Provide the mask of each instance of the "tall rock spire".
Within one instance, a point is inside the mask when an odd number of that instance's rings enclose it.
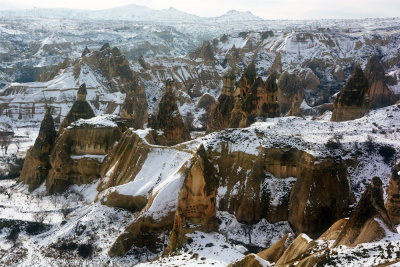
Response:
[[[359,65],[357,65],[355,69],[343,88],[339,93],[333,103],[334,108],[331,121],[342,121],[353,120],[362,117],[369,109],[368,85],[368,81]]]
[[[50,167],[49,156],[54,146],[57,134],[54,126],[54,122],[53,118],[51,114],[51,109],[47,106],[46,112],[42,121],[38,136],[35,141],[34,146],[29,149],[26,156],[19,180],[29,185],[29,191],[32,191],[38,187],[44,182],[48,174]]]
[[[74,103],[70,110],[62,122],[59,129],[59,135],[63,132],[65,128],[69,126],[71,123],[76,121],[80,119],[89,119],[95,116],[94,112],[89,104],[86,100],[87,91],[86,89],[86,85],[84,82],[79,88],[77,94],[77,99]]]

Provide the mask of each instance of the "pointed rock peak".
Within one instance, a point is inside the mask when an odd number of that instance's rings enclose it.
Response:
[[[352,76],[359,77],[364,76],[361,66],[359,64],[357,65],[356,66],[354,70]]]
[[[171,91],[172,93],[172,90],[175,85],[175,81],[172,79],[167,79],[165,82],[166,92],[170,92]]]
[[[87,45],[83,51],[81,56],[83,57],[90,53],[91,52],[88,48]]]
[[[335,242],[335,246],[342,245],[354,246],[361,243],[374,241],[383,238],[386,234],[386,229],[392,232],[396,232],[396,231],[389,217],[384,205],[382,183],[381,179],[378,177],[374,177],[368,186],[351,215],[347,223]]]
[[[78,101],[85,101],[86,99],[87,92],[86,88],[86,84],[84,83],[82,84],[81,84],[79,88],[77,93],[78,97]]]
[[[366,67],[365,71],[365,75],[370,82],[373,82],[377,80],[383,80],[385,75],[384,69],[377,55],[375,54],[373,54],[369,60]]]
[[[270,92],[274,92],[278,91],[278,87],[276,82],[277,78],[277,74],[278,73],[274,72],[270,74],[267,79],[266,82],[267,91]]]
[[[108,42],[104,43],[100,50],[101,51],[108,49],[110,49],[110,46]]]
[[[39,132],[38,137],[35,142],[34,147],[37,149],[49,151],[53,144],[56,137],[56,133],[54,124],[54,120],[51,114],[51,109],[48,105],[46,108],[46,112],[42,121],[41,124]]]
[[[119,49],[117,48],[119,47],[113,47],[112,50],[112,54],[115,56],[121,56],[121,53]]]
[[[233,69],[229,69],[228,72],[225,73],[223,77],[224,78],[232,80],[235,80],[236,78],[235,71]]]
[[[214,50],[212,44],[208,41],[203,41],[203,43],[201,47],[197,48],[194,52],[190,53],[190,57],[194,59],[196,59],[200,58],[207,62],[214,62],[215,58],[214,57]]]
[[[245,77],[248,83],[249,84],[255,83],[254,82],[256,78],[256,70],[255,63],[253,60],[247,67],[244,72],[243,77]]]

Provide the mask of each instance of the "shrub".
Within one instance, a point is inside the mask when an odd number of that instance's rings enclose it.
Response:
[[[87,258],[91,256],[93,252],[93,246],[90,244],[80,244],[78,247],[78,255],[82,257],[83,258]]]
[[[26,228],[26,233],[29,235],[36,235],[42,233],[46,231],[51,227],[47,225],[39,222],[32,222],[28,224]]]
[[[19,226],[14,226],[11,230],[9,234],[7,235],[6,239],[10,241],[14,241],[15,242],[18,238],[20,230]]]
[[[336,139],[329,139],[327,143],[325,145],[326,148],[330,150],[339,149],[341,148],[341,144],[339,140],[338,139],[334,140]]]
[[[391,163],[390,162],[393,158],[396,153],[396,151],[392,146],[388,145],[384,145],[380,147],[378,152],[383,158],[385,163],[387,164]]]
[[[376,144],[374,141],[373,137],[369,136],[368,135],[367,139],[366,143],[365,143],[367,151],[370,153],[375,152],[376,150],[377,145]]]

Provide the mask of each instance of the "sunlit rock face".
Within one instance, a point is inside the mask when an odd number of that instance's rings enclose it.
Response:
[[[368,93],[368,80],[365,76],[360,66],[357,66],[344,87],[338,95],[334,101],[334,108],[331,121],[344,121],[353,120],[364,116],[370,107],[370,101]]]
[[[57,134],[55,130],[53,117],[52,117],[50,108],[48,108],[42,122],[40,127],[39,134],[34,144],[34,146],[29,149],[25,158],[24,165],[20,175],[19,180],[29,185],[29,191],[32,191],[38,187],[44,182],[47,177],[49,171],[51,166],[50,165],[49,156],[53,149],[56,140]]]

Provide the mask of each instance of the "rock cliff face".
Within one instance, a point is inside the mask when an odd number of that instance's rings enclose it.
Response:
[[[214,59],[215,61],[214,54],[214,50],[212,44],[208,41],[204,41],[201,47],[200,47],[196,50],[188,55],[194,59],[201,59],[205,62],[211,63],[214,64]]]
[[[334,101],[334,108],[331,121],[342,121],[353,120],[361,117],[369,110],[370,106],[368,91],[368,81],[363,72],[360,66],[356,66],[355,70],[346,83],[343,89],[339,93]]]
[[[396,232],[383,204],[382,182],[378,177],[374,177],[362,196],[349,219],[342,219],[336,222],[324,233],[316,240],[314,240],[304,234],[299,234],[295,240],[288,246],[282,239],[264,252],[258,255],[265,260],[275,263],[275,266],[285,266],[295,264],[298,266],[311,266],[328,264],[336,264],[333,255],[336,255],[338,246],[343,249],[342,245],[350,247],[354,247],[362,243],[366,243],[380,240],[389,235]],[[334,242],[332,247],[332,240]]]
[[[239,128],[247,127],[258,119],[270,118],[279,116],[278,89],[276,82],[275,73],[272,73],[265,83],[260,77],[256,78],[256,71],[254,62],[252,62],[247,67],[239,81],[236,88],[234,89],[235,76],[231,70],[223,79],[223,88],[217,104],[210,116],[207,127],[208,131],[224,129],[230,127]]]
[[[113,147],[116,141],[118,141],[121,135],[121,130],[114,121],[115,118],[105,116],[102,124],[97,117],[91,120],[83,120],[73,123],[67,128],[63,132],[58,138],[55,146],[50,157],[51,169],[46,181],[46,188],[48,193],[63,192],[70,184],[83,184],[88,183],[100,177],[100,170],[104,159]]]
[[[145,91],[143,85],[137,80],[131,83],[131,87],[127,88],[126,96],[121,108],[121,117],[128,121],[129,126],[138,129],[142,128],[148,120],[147,106],[147,102],[139,102],[146,98]]]
[[[392,173],[387,191],[387,196],[386,208],[389,216],[393,224],[395,224],[395,225],[400,223],[400,178],[399,174],[400,168],[399,164]]]
[[[47,177],[50,168],[50,164],[49,157],[52,150],[54,146],[56,140],[57,134],[55,130],[54,123],[50,108],[48,108],[42,122],[40,127],[39,134],[34,144],[34,146],[29,149],[26,156],[19,180],[29,185],[29,191],[32,191],[38,187],[44,182]]]
[[[163,131],[160,135],[155,131],[153,138],[157,144],[168,145],[173,145],[190,140],[191,139],[190,134],[188,128],[184,123],[176,103],[176,97],[172,89],[173,85],[173,81],[167,79],[166,84],[166,91],[159,104],[158,112],[154,119],[152,119],[148,125],[157,131]]]
[[[236,76],[233,70],[230,70],[223,78],[223,85],[221,94],[219,97],[215,107],[211,111],[207,125],[207,131],[214,131],[224,129],[229,127],[230,123],[231,112],[234,107],[235,99],[234,93]]]
[[[334,246],[344,245],[349,246],[355,246],[361,243],[376,241],[385,237],[386,235],[386,230],[393,232],[397,232],[396,231],[384,206],[382,182],[378,177],[374,177],[361,198],[334,244]]]
[[[364,72],[367,79],[368,79],[369,83],[368,95],[370,102],[372,108],[379,108],[390,105],[393,101],[393,93],[390,91],[385,82],[385,72],[381,63],[377,55],[375,53],[369,60]]]
[[[201,145],[192,161],[191,165],[178,195],[178,201],[174,219],[174,225],[171,233],[168,246],[165,253],[170,253],[187,241],[186,234],[196,231],[208,232],[219,229],[216,217],[216,206],[217,184],[218,182],[215,168],[209,160],[203,146]]]
[[[302,96],[302,87],[302,82],[299,77],[295,74],[290,74],[287,72],[283,72],[280,76],[278,82],[278,86],[279,90],[278,93],[278,99],[280,111],[280,114],[286,115],[292,107],[292,102],[296,102],[300,101],[300,95]],[[299,100],[297,101],[295,99],[296,95]]]
[[[64,119],[60,125],[59,131],[59,135],[61,135],[66,127],[67,127],[72,123],[80,119],[89,119],[95,116],[95,115],[92,109],[89,104],[86,100],[87,91],[86,90],[86,85],[84,82],[79,88],[77,95],[77,99],[74,103],[67,115]]]
[[[297,233],[304,232],[312,236],[317,237],[335,221],[346,216],[349,204],[353,201],[346,174],[345,165],[332,159],[319,160],[302,151],[294,149],[279,149],[270,148],[260,151],[257,157],[240,152],[230,153],[223,149],[220,155],[214,154],[215,165],[219,166],[220,186],[226,188],[225,193],[219,196],[218,210],[234,213],[238,221],[252,224],[264,218],[271,222],[288,220]],[[321,188],[328,190],[330,194],[321,194]],[[275,186],[278,184],[287,190],[282,191]]]

